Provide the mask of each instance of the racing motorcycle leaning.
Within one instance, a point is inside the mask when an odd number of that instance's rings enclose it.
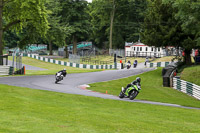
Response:
[[[60,72],[58,72],[57,74],[56,72],[55,79],[56,79],[55,83],[57,83],[62,80],[63,80],[64,75]]]
[[[125,90],[122,86],[122,89],[119,95],[119,98],[130,98],[128,99],[132,100],[138,95],[141,90],[141,87],[137,84],[135,85],[131,85],[131,87],[127,88],[125,92]]]

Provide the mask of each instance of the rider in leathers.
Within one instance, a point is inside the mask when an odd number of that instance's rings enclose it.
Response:
[[[128,88],[132,86],[132,85],[136,85],[141,86],[140,81],[141,83],[141,78],[139,77],[137,77],[136,80],[135,80],[129,84],[123,89],[123,93],[125,93],[127,89]]]

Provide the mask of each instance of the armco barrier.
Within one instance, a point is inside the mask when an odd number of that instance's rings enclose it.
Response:
[[[39,60],[47,62],[61,65],[66,66],[78,68],[93,69],[116,69],[115,66],[116,65],[96,65],[80,64],[74,63],[61,61],[53,59],[46,58],[41,56],[30,54],[28,54],[28,58],[29,57]]]
[[[4,65],[0,65],[0,75],[12,75],[13,73],[13,67]]]
[[[147,63],[147,67],[165,67],[171,63],[172,62],[158,62],[154,63]]]
[[[147,63],[147,67],[165,67],[172,62],[157,62],[155,63]]]
[[[181,80],[177,78],[173,78],[173,88],[187,94],[196,98],[199,100],[200,100],[200,86],[197,85],[183,80]]]

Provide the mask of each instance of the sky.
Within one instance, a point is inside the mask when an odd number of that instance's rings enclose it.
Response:
[[[92,0],[87,0],[88,2],[92,2]]]

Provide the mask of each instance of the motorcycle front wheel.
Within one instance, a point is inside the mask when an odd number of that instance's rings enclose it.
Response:
[[[119,98],[124,98],[124,93],[121,91],[119,95]]]
[[[138,95],[138,91],[134,90],[130,95],[129,99],[130,97],[130,100],[132,100]]]

